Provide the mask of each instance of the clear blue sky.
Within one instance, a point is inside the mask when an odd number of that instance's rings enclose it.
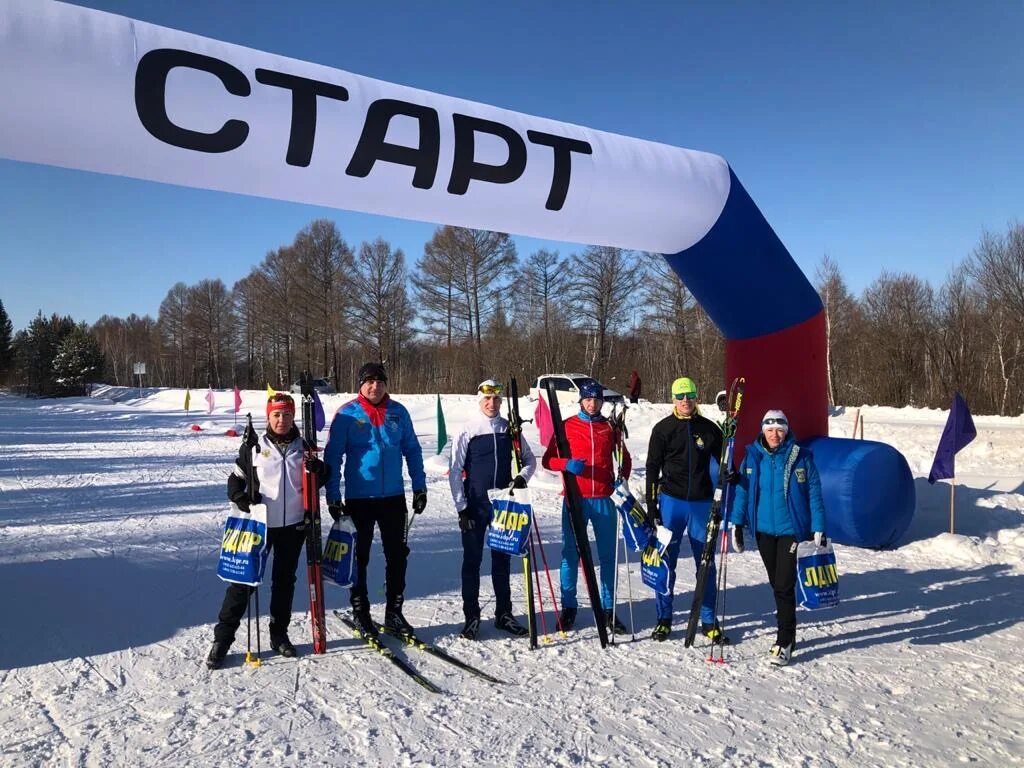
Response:
[[[837,260],[851,289],[858,293],[885,269],[916,273],[937,287],[976,244],[983,231],[1004,232],[1011,221],[1024,220],[1024,4],[1018,0],[967,2],[696,3],[692,2],[312,2],[81,0],[81,5],[407,85],[612,132],[720,154],[725,157],[801,267],[811,277],[824,252]],[[315,217],[332,217],[352,247],[381,235],[415,261],[436,226],[432,225],[0,160],[0,297],[18,331],[38,312],[57,312],[92,323],[102,315],[157,314],[159,303],[175,283],[220,277],[229,287]],[[569,254],[581,246],[516,238],[523,256],[544,245]]]

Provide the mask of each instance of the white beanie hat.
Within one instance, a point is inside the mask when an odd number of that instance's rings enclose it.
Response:
[[[488,379],[478,384],[478,402],[483,400],[487,397],[492,396],[496,394],[500,396],[503,394],[503,385],[494,379]]]
[[[789,423],[785,413],[781,410],[768,410],[765,414],[761,422],[762,432],[766,427],[778,428],[782,429],[785,434],[788,434],[789,428]]]

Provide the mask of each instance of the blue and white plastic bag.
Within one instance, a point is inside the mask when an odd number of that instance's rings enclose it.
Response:
[[[831,542],[819,547],[812,541],[799,542],[797,550],[797,593],[799,606],[809,609],[835,608],[839,603],[838,578],[835,555]]]
[[[323,576],[328,582],[341,587],[351,587],[355,580],[356,570],[356,544],[357,534],[354,524],[348,516],[343,516],[331,526],[323,553],[321,564],[321,571]]]
[[[514,496],[510,490],[493,493],[491,501],[492,517],[485,539],[486,545],[493,550],[521,557],[527,553],[529,545],[529,537],[533,519],[533,511],[529,496],[525,489],[520,489]]]
[[[256,586],[261,583],[269,554],[266,540],[267,536],[266,504],[251,504],[248,512],[243,512],[233,502],[225,525],[217,571],[217,575],[223,580],[234,583]]]

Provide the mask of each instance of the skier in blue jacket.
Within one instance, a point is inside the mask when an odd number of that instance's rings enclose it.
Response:
[[[524,489],[536,469],[536,460],[528,442],[522,441],[523,468],[516,476],[512,476],[513,448],[508,421],[500,415],[503,387],[495,380],[489,379],[478,385],[477,396],[479,409],[455,438],[452,446],[449,483],[458,516],[463,548],[462,575],[462,594],[465,625],[460,634],[465,639],[475,640],[479,634],[481,609],[479,604],[480,570],[486,533],[491,521],[491,504],[487,491],[511,486],[515,489]],[[515,636],[525,636],[529,632],[513,617],[510,584],[510,555],[491,549],[491,575],[495,598],[495,626]]]
[[[375,524],[379,529],[386,562],[385,575],[386,606],[384,625],[402,635],[412,635],[414,631],[402,614],[408,553],[406,534],[407,509],[402,468],[404,457],[413,488],[413,513],[421,514],[427,502],[426,482],[421,448],[406,408],[388,396],[385,367],[379,363],[366,363],[359,370],[359,396],[339,409],[331,425],[323,462],[329,467],[326,491],[329,512],[336,522],[343,515],[350,515],[356,529],[356,554],[357,572],[350,598],[355,622],[364,634],[377,635],[377,630],[370,614],[366,575]],[[342,463],[344,459],[344,503],[341,496]]]
[[[825,514],[819,477],[811,451],[797,445],[783,410],[768,410],[762,418],[762,435],[748,446],[739,470],[735,498],[729,515],[734,549],[738,552],[744,551],[743,525],[753,530],[775,597],[777,612],[777,637],[770,650],[771,663],[782,666],[788,663],[794,650],[796,625],[796,555],[798,542],[813,539],[819,546],[825,539]]]

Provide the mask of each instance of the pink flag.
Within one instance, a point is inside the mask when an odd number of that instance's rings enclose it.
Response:
[[[240,391],[237,385],[234,388],[234,411],[236,414],[239,413],[242,402]]]
[[[543,395],[538,397],[537,405],[534,416],[534,420],[539,432],[542,449],[546,449],[553,435],[553,424],[550,411]]]
[[[214,404],[215,400],[213,391],[211,386],[210,387],[205,397],[208,406],[206,412],[211,415],[214,409]]]

